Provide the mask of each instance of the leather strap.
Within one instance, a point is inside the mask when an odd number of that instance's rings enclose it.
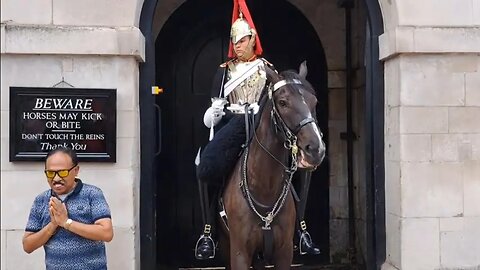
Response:
[[[271,227],[267,227],[269,228],[262,227],[263,236],[264,244],[264,260],[268,262],[272,261],[273,255],[274,237],[273,232],[273,228]]]
[[[297,135],[300,130],[306,125],[310,123],[315,123],[316,121],[315,119],[311,117],[306,117],[308,118],[303,119],[295,128],[292,132],[293,132],[293,134]]]
[[[291,79],[289,80],[281,80],[275,83],[273,87],[273,92],[274,92],[280,88],[288,84],[302,84],[300,80],[296,79]]]
[[[209,208],[209,199],[208,188],[208,184],[203,182],[199,179],[198,178],[198,183],[200,199],[200,205],[202,216],[202,220],[204,224],[210,224],[210,216],[208,212]]]
[[[311,172],[309,171],[300,171],[299,174],[300,186],[299,199],[300,199],[296,205],[297,207],[297,217],[300,223],[303,219],[304,221],[304,217],[307,201],[309,188],[310,184],[311,176]]]
[[[264,63],[262,62],[264,61],[258,60],[258,62],[254,64],[247,70],[242,74],[239,76],[235,78],[231,78],[230,80],[225,83],[224,90],[224,97],[228,96],[235,88],[236,87],[244,81],[253,74],[258,71],[258,66],[259,66]]]

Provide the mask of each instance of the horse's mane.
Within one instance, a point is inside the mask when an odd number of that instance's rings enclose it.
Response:
[[[271,87],[270,83],[267,83],[261,93],[258,104],[259,104],[259,111],[254,119],[253,126],[254,127],[252,131],[257,129],[260,122],[260,119],[267,104],[271,105],[271,103],[268,103],[268,88]],[[288,80],[295,79],[300,80],[305,89],[315,97],[316,93],[312,85],[305,79],[300,76],[296,71],[292,70],[286,70],[281,72],[280,71],[280,76],[284,79]],[[247,134],[248,137],[250,142],[252,134]]]
[[[287,80],[290,79],[296,79],[301,81],[304,88],[306,90],[310,93],[315,96],[316,94],[316,93],[312,85],[305,79],[300,76],[296,71],[292,70],[287,70],[280,73],[280,74],[283,78]]]
[[[300,80],[305,89],[306,90],[310,93],[315,96],[317,94],[316,93],[312,85],[305,79],[300,76],[296,71],[292,70],[287,70],[280,72],[280,76],[284,79],[288,80],[295,79]],[[261,93],[258,104],[259,104],[259,114],[260,116],[267,102],[267,96],[268,88],[271,84],[267,83]]]
[[[253,123],[255,131],[257,129],[260,122],[261,115],[262,115],[267,103],[268,97],[268,88],[271,86],[269,85],[271,84],[267,83],[261,93],[258,104],[259,104],[259,111],[256,115],[254,119],[254,123]],[[247,136],[250,136],[248,133]]]

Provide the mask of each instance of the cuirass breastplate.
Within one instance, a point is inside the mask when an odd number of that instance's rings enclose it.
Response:
[[[242,104],[247,103],[251,104],[259,101],[259,99],[266,82],[266,76],[264,62],[260,59],[250,62],[240,62],[233,64],[232,62],[229,66],[227,77],[228,80],[240,77],[245,74],[246,71],[254,65],[260,63],[255,69],[256,69],[254,73],[248,76],[241,81],[228,96],[228,99],[231,104]]]

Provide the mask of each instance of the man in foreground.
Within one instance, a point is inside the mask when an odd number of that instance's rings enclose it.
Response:
[[[86,270],[107,269],[107,263],[104,242],[112,241],[113,233],[110,210],[102,192],[98,187],[84,183],[76,177],[80,169],[77,156],[73,150],[65,148],[57,148],[47,155],[45,165],[45,173],[50,189],[43,192],[36,197],[32,206],[23,238],[23,247],[26,253],[30,253],[42,246],[44,246],[46,269],[81,269]]]

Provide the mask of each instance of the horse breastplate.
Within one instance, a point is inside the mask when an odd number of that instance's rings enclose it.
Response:
[[[228,67],[229,69],[227,76],[228,80],[227,85],[231,80],[238,81],[238,83],[228,95],[229,104],[243,104],[247,103],[252,104],[258,101],[267,79],[266,76],[264,62],[260,59],[256,60],[251,62],[246,62],[230,63]]]

